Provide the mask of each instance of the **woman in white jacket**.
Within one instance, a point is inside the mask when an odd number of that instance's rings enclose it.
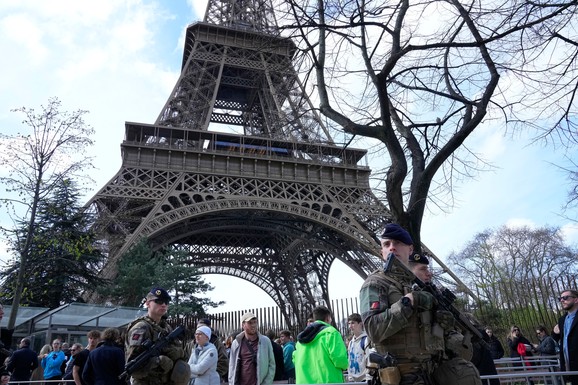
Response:
[[[191,380],[190,385],[220,385],[220,378],[216,370],[218,358],[218,353],[216,348],[209,340],[211,336],[211,329],[206,326],[199,326],[195,333],[195,340],[196,344],[195,348],[191,353],[188,363],[191,370]]]

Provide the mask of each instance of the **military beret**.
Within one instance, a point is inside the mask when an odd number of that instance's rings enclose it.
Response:
[[[165,289],[156,287],[158,288],[152,288],[150,292],[146,295],[147,300],[161,299],[169,301],[171,301],[171,297]]]
[[[408,232],[397,224],[391,223],[386,225],[383,233],[381,237],[383,239],[392,239],[403,242],[408,245],[413,245],[413,242]]]
[[[409,262],[418,263],[422,264],[429,265],[429,260],[425,255],[417,254],[419,253],[410,254],[410,255],[408,259]]]

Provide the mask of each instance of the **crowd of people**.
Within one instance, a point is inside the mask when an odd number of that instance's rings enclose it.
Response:
[[[75,342],[71,347],[58,339],[43,347],[38,355],[31,349],[29,337],[21,339],[19,348],[9,356],[0,375],[0,385],[13,381],[52,380],[56,383],[82,385],[110,385],[130,383],[134,385],[218,385],[227,381],[230,385],[267,385],[275,383],[322,384],[349,382],[364,382],[400,385],[481,385],[480,374],[496,374],[495,361],[507,354],[491,328],[483,328],[470,316],[467,321],[440,305],[442,291],[433,284],[428,258],[414,252],[412,239],[407,231],[395,224],[387,224],[381,238],[384,267],[369,275],[360,289],[360,312],[349,315],[347,322],[351,333],[345,341],[333,324],[332,312],[325,306],[314,307],[308,326],[294,338],[289,331],[259,333],[259,320],[254,313],[246,313],[241,318],[241,330],[222,341],[208,319],[201,319],[196,326],[193,339],[185,344],[181,338],[168,339],[174,329],[165,321],[171,297],[163,288],[153,288],[145,297],[147,315],[131,322],[123,339],[117,328],[89,332],[87,347]],[[568,289],[562,292],[559,300],[566,313],[553,328],[552,333],[542,324],[536,328],[537,344],[533,344],[522,333],[518,326],[512,326],[506,340],[510,357],[547,356],[559,354],[561,370],[578,371],[578,337],[576,313],[578,309],[578,291]],[[578,377],[571,375],[568,379],[572,385],[578,385]]]

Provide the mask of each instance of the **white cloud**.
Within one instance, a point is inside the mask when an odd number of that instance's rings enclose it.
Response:
[[[574,222],[571,222],[566,224],[561,227],[561,231],[564,237],[564,240],[569,244],[574,246],[578,245],[578,223]]]
[[[191,6],[198,19],[199,20],[203,20],[206,10],[208,4],[208,0],[187,0],[188,2]]]
[[[505,225],[510,228],[520,228],[527,227],[531,229],[533,229],[537,228],[537,227],[536,223],[532,220],[525,218],[511,218],[506,221]]]

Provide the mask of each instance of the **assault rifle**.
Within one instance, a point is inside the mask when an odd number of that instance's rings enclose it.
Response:
[[[161,354],[161,350],[173,341],[181,336],[185,330],[182,326],[179,326],[165,337],[160,338],[154,343],[149,340],[145,341],[142,345],[146,349],[143,352],[126,364],[123,372],[117,377],[122,380],[128,377],[135,371],[141,368],[147,364],[150,358],[157,357]]]
[[[389,272],[395,275],[403,275],[403,277],[413,280],[415,289],[425,291],[429,293],[436,299],[438,310],[442,310],[450,312],[453,316],[455,321],[458,326],[464,333],[467,339],[472,338],[487,348],[488,346],[480,330],[475,327],[468,318],[463,315],[452,303],[456,297],[450,290],[446,288],[442,291],[438,290],[436,286],[430,283],[426,283],[417,278],[409,268],[405,265],[392,253],[390,253],[384,266],[384,272]]]

